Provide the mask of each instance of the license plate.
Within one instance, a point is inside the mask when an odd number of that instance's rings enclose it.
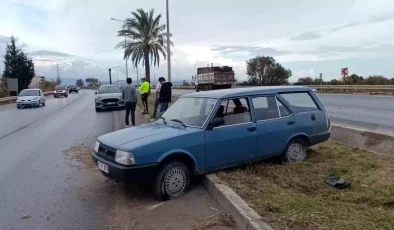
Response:
[[[115,104],[115,102],[109,102],[106,104],[111,105]]]
[[[102,163],[98,161],[97,160],[97,165],[99,169],[106,173],[109,173],[108,166],[107,165]]]

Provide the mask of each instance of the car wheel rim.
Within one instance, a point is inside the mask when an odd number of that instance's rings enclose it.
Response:
[[[186,186],[186,175],[184,171],[182,169],[178,168],[173,168],[166,174],[165,179],[165,189],[167,194],[173,197],[179,196],[184,190]]]
[[[305,151],[301,144],[297,143],[294,143],[290,145],[287,152],[288,158],[290,162],[299,162],[303,160],[305,156]]]

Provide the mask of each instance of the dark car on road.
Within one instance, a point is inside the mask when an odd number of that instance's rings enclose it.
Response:
[[[68,97],[69,91],[68,93],[68,89],[64,86],[56,86],[54,92],[54,98],[61,97],[61,96]]]
[[[69,93],[71,94],[73,92],[79,93],[79,90],[77,85],[71,85],[67,88],[69,88]]]
[[[124,108],[125,106],[124,100],[122,98],[122,93],[118,86],[116,85],[103,85],[98,88],[97,92],[94,93],[98,96],[95,99],[95,106],[96,112],[110,108]]]

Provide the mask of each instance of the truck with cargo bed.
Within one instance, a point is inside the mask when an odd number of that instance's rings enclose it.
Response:
[[[235,81],[235,75],[233,70],[232,67],[226,66],[212,66],[210,67],[201,67],[197,69],[197,74],[195,82],[195,86],[196,92],[207,90],[222,89],[231,88]]]

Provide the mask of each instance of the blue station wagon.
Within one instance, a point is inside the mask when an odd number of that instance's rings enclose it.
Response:
[[[187,192],[192,176],[222,169],[275,156],[281,156],[286,162],[300,162],[306,158],[306,149],[311,146],[328,140],[330,136],[330,123],[328,115],[322,104],[311,88],[294,86],[282,87],[259,87],[218,90],[187,94],[181,97],[155,122],[124,129],[101,136],[97,140],[92,156],[93,160],[105,176],[118,181],[153,182],[155,196],[160,200],[171,199],[181,196]]]

